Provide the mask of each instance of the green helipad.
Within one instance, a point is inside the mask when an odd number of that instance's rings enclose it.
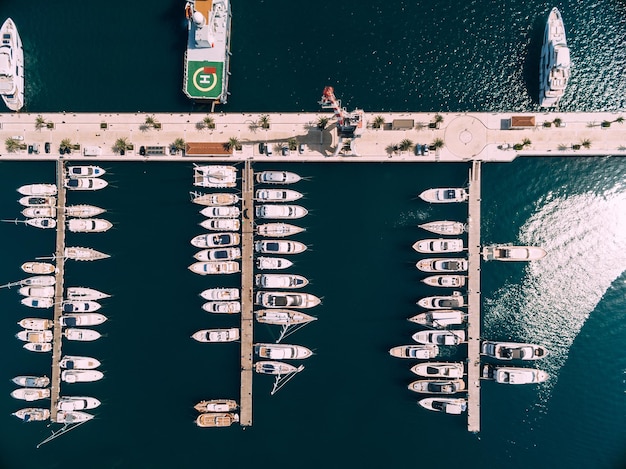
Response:
[[[184,91],[187,96],[193,99],[199,99],[216,100],[220,98],[224,92],[223,87],[223,72],[224,64],[221,62],[199,61],[188,61],[187,64],[186,82]]]

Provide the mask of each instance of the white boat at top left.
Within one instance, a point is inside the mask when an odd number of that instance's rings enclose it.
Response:
[[[18,111],[24,106],[24,57],[22,43],[15,24],[9,17],[4,23],[0,31],[1,42],[0,45],[0,94],[4,102],[9,109],[13,111]]]

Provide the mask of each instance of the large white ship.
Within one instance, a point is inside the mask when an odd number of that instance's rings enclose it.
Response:
[[[545,27],[544,40],[541,53],[540,70],[540,84],[539,103],[540,107],[553,107],[557,106],[565,91],[570,75],[570,54],[567,44],[565,30],[561,15],[557,8],[553,8],[550,13]]]
[[[24,104],[24,59],[22,43],[16,27],[12,20],[9,17],[4,23],[0,31],[1,42],[0,45],[0,95],[8,108],[14,111],[20,110]]]
[[[229,0],[197,0],[187,2],[185,12],[188,23],[188,41],[185,56],[184,82],[183,89],[188,98],[201,101],[211,101],[222,104],[227,102],[230,53],[231,12]]]

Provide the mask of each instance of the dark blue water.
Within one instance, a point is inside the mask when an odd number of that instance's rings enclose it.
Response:
[[[70,203],[93,203],[107,208],[115,229],[103,234],[68,234],[68,244],[87,245],[111,254],[112,258],[94,263],[68,263],[66,284],[90,286],[114,295],[101,303],[109,320],[99,328],[106,336],[93,343],[64,345],[64,352],[98,357],[107,376],[102,382],[64,387],[63,394],[92,395],[104,401],[93,421],[35,451],[35,445],[51,432],[42,424],[22,424],[9,414],[23,405],[9,397],[15,374],[49,373],[49,356],[25,352],[13,337],[18,319],[35,314],[20,304],[16,290],[0,290],[4,396],[0,401],[0,467],[189,467],[196,464],[267,467],[392,467],[443,464],[521,468],[618,468],[626,466],[626,355],[624,351],[626,276],[626,165],[621,158],[537,158],[484,167],[482,241],[544,245],[550,255],[535,265],[484,264],[482,271],[484,337],[541,342],[552,352],[540,366],[552,375],[542,387],[483,384],[481,434],[467,434],[465,418],[428,413],[415,405],[418,397],[405,388],[412,379],[408,364],[388,357],[389,347],[409,342],[416,328],[405,320],[419,311],[414,301],[434,292],[421,284],[412,242],[427,235],[415,226],[431,219],[464,219],[466,206],[429,207],[415,197],[424,188],[465,184],[469,167],[461,164],[372,164],[280,165],[310,178],[297,185],[311,214],[301,221],[308,231],[296,237],[310,246],[291,270],[312,280],[306,290],[324,298],[322,305],[310,311],[320,318],[290,338],[316,351],[303,372],[273,397],[270,377],[255,376],[253,427],[212,430],[195,428],[193,404],[202,398],[239,397],[239,349],[237,344],[201,345],[188,338],[199,328],[234,326],[238,318],[210,315],[201,310],[200,290],[214,286],[238,286],[238,278],[201,278],[188,272],[194,251],[188,240],[200,233],[198,208],[190,203],[191,165],[155,163],[110,164],[107,190],[91,194],[70,194]],[[231,97],[223,111],[316,111],[322,87],[332,84],[345,105],[369,110],[456,111],[535,110],[539,39],[551,4],[540,2],[492,2],[295,2],[234,3]],[[185,99],[182,90],[182,57],[185,41],[181,2],[152,1],[89,3],[4,0],[0,5],[0,19],[11,15],[20,29],[27,57],[26,111],[206,111]],[[561,106],[564,111],[624,109],[624,2],[560,2],[574,62],[572,80]],[[22,278],[19,264],[54,251],[54,233],[2,222],[0,284]],[[20,217],[15,188],[26,183],[54,180],[53,164],[0,162],[0,205],[3,219]],[[268,342],[278,336],[274,328],[256,325],[255,339]],[[467,351],[460,347],[445,358],[463,360]]]

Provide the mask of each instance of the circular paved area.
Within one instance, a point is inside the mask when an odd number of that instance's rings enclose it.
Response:
[[[465,159],[470,159],[476,156],[483,151],[487,143],[487,130],[483,123],[475,117],[469,116],[459,116],[452,120],[447,126],[445,130],[444,137],[445,146],[450,152],[459,157]]]

